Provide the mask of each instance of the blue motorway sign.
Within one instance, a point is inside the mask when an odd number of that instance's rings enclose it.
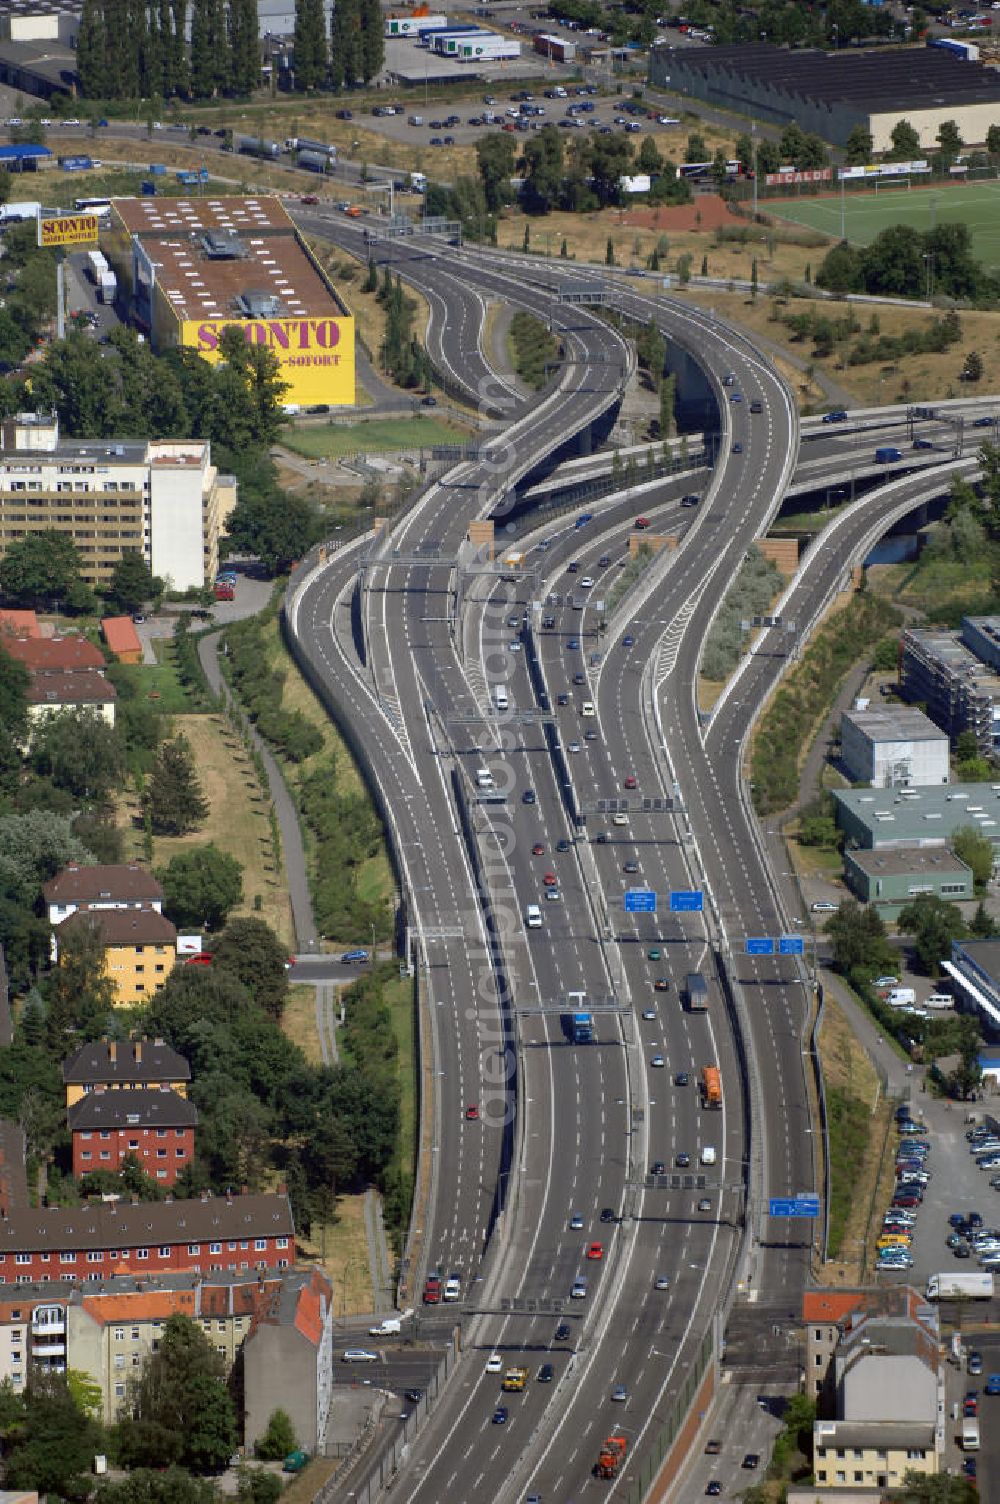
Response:
[[[624,897],[624,912],[629,913],[655,913],[657,909],[657,893],[650,889],[626,889]]]
[[[750,955],[773,955],[775,950],[774,940],[769,937],[748,937],[745,941],[745,954]]]
[[[770,1198],[769,1203],[769,1216],[774,1217],[801,1218],[818,1218],[820,1209],[818,1196],[801,1196],[793,1198]]]
[[[703,912],[703,892],[699,890],[677,890],[670,893],[670,912]]]
[[[804,943],[802,935],[787,935],[779,937],[779,953],[783,955],[802,955],[804,951]]]

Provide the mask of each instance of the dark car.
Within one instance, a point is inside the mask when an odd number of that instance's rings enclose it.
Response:
[[[568,839],[562,838],[557,842],[556,849],[558,853],[565,853],[571,849],[571,844]]]
[[[601,1211],[599,1220],[602,1224],[606,1224],[614,1222],[616,1218],[615,1210],[609,1207],[604,1207]]]
[[[650,1175],[661,1175],[666,1173],[665,1164],[662,1160],[654,1160],[650,1166]]]
[[[508,1410],[506,1406],[501,1405],[496,1408],[492,1417],[492,1423],[495,1425],[506,1425],[508,1417]]]
[[[622,640],[622,646],[628,648],[634,646],[635,640],[634,636],[630,634],[625,634]]]
[[[623,863],[623,872],[627,874],[637,874],[639,870],[639,866],[637,862],[633,860]]]
[[[542,1383],[548,1383],[552,1382],[554,1375],[554,1369],[551,1363],[546,1362],[539,1368],[537,1376],[537,1382]]]
[[[568,1323],[564,1322],[560,1322],[557,1326],[554,1333],[554,1340],[559,1341],[564,1341],[570,1336],[570,1327]]]
[[[744,1455],[741,1465],[743,1469],[752,1470],[756,1469],[759,1465],[759,1454],[751,1452]]]
[[[419,1403],[423,1396],[423,1390],[419,1388],[412,1388],[405,1391],[404,1397],[413,1404]]]
[[[530,789],[525,789],[522,795],[522,803],[525,805],[534,805],[536,802],[536,795],[534,790]]]
[[[975,1376],[981,1375],[983,1370],[983,1361],[981,1353],[976,1350],[970,1350],[967,1361],[967,1370],[970,1375]]]
[[[689,1153],[684,1152],[680,1152],[675,1155],[675,1163],[678,1168],[685,1168],[689,1167],[691,1162]]]
[[[720,1496],[722,1492],[722,1485],[720,1481],[716,1479],[712,1479],[708,1483],[705,1491],[707,1496]]]
[[[689,1085],[689,1077],[688,1073],[684,1071],[680,1071],[675,1076],[675,1086],[682,1087]]]

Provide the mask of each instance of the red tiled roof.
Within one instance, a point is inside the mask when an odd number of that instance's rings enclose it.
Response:
[[[97,903],[104,900],[117,903],[136,902],[150,902],[164,898],[162,886],[149,870],[135,863],[121,864],[84,864],[71,863],[43,885],[43,894],[48,904],[78,904]]]
[[[117,655],[142,651],[142,645],[131,618],[127,616],[120,616],[102,619],[101,628],[105,641],[112,652]]]
[[[28,701],[35,704],[51,704],[64,706],[111,703],[117,699],[116,688],[101,675],[91,670],[78,671],[48,671],[32,673],[27,692]]]
[[[162,914],[151,908],[107,909],[82,907],[59,925],[59,931],[91,922],[96,926],[105,945],[167,944],[175,947],[177,933],[175,925]]]
[[[37,639],[40,634],[35,610],[22,610],[6,608],[0,608],[0,645],[6,645],[7,635]]]
[[[83,1295],[82,1306],[94,1319],[104,1326],[133,1321],[164,1319],[176,1313],[194,1316],[196,1312],[195,1290],[159,1290],[113,1295]]]
[[[830,1322],[837,1323],[852,1312],[864,1306],[870,1292],[860,1290],[840,1291],[833,1289],[825,1289],[804,1292],[802,1300],[803,1321],[808,1322]]]
[[[314,1347],[318,1347],[322,1337],[323,1325],[319,1292],[310,1285],[300,1292],[297,1302],[294,1325]]]
[[[103,670],[106,666],[105,658],[97,647],[78,634],[49,638],[15,638],[4,641],[7,653],[23,662],[29,669],[62,671]]]

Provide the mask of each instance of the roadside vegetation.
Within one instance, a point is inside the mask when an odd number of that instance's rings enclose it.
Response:
[[[701,673],[711,681],[725,681],[738,665],[747,636],[742,627],[742,622],[764,614],[783,588],[785,578],[775,564],[763,554],[758,546],[752,545],[713,623],[706,640],[701,663]]]
[[[559,357],[559,342],[542,321],[530,313],[519,311],[511,319],[507,341],[512,366],[517,376],[527,385],[536,391],[542,388],[550,377],[545,368],[554,364]]]
[[[757,727],[753,745],[752,770],[754,807],[761,816],[791,807],[797,795],[799,764],[810,739],[828,710],[846,673],[867,652],[872,650],[897,621],[897,613],[890,605],[865,591],[853,597],[844,609],[829,617],[816,633],[797,665],[785,676]]]

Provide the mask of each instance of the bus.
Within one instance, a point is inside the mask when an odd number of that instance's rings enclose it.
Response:
[[[111,201],[107,198],[91,198],[86,197],[74,199],[74,209],[80,213],[95,213],[102,223],[110,223]]]
[[[710,161],[706,162],[681,163],[677,170],[680,176],[695,180],[706,178],[711,175],[714,164]],[[725,164],[727,179],[731,180],[744,176],[744,169],[742,161],[738,159],[729,159]]]

